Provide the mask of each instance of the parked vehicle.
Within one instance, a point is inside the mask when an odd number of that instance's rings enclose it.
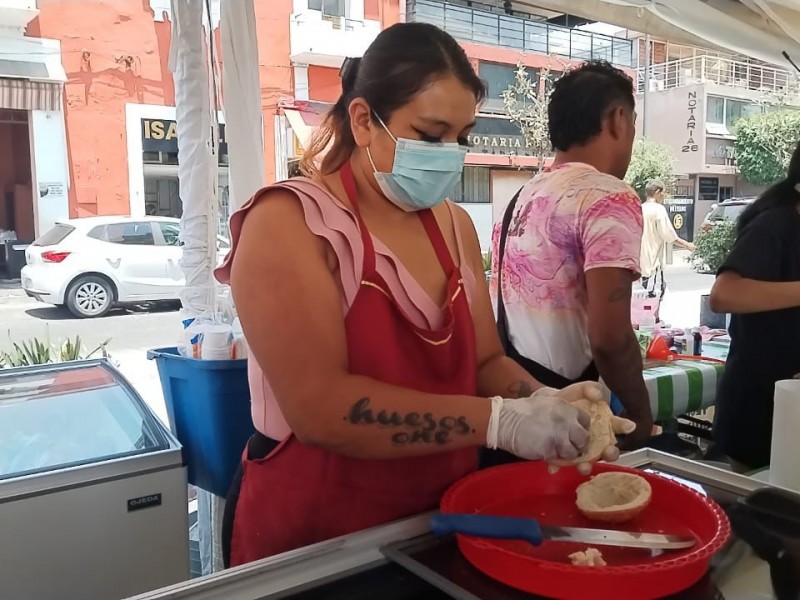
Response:
[[[165,300],[177,300],[185,282],[179,263],[181,257],[180,224],[179,219],[164,217],[145,217],[106,216],[72,219],[58,222],[26,249],[26,264],[21,273],[22,288],[28,295],[44,303],[67,307],[77,317],[100,317],[116,305]],[[220,261],[229,250],[229,240],[218,237],[218,257]]]
[[[751,203],[755,201],[756,197],[742,197],[738,198],[731,198],[713,206],[704,219],[699,231],[703,232],[711,231],[715,224],[725,220],[729,220],[736,221],[743,212]]]

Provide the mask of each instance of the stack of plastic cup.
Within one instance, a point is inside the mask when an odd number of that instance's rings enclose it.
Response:
[[[232,331],[230,325],[208,325],[203,329],[202,335],[201,358],[205,360],[227,360],[231,358],[231,349]]]

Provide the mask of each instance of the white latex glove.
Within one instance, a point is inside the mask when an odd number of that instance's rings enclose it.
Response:
[[[582,454],[589,441],[589,415],[553,394],[542,394],[524,398],[515,399],[491,398],[492,410],[487,433],[487,447],[494,449],[500,448],[522,458],[530,460],[573,460]]]
[[[610,398],[607,388],[596,382],[580,382],[559,390],[552,388],[541,388],[534,393],[533,397],[555,396],[571,404],[583,399],[593,402],[609,402]],[[611,420],[611,425],[615,435],[622,435],[631,433],[637,426],[634,422],[615,415]],[[619,448],[613,444],[605,448],[602,455],[602,460],[609,462],[616,461],[619,457]],[[591,471],[591,463],[578,463],[577,467],[580,472],[588,475]],[[550,465],[549,469],[552,474],[558,470],[559,465]]]

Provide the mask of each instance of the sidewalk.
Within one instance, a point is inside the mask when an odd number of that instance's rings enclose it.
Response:
[[[168,419],[165,402],[157,368],[155,362],[147,359],[147,349],[132,349],[131,350],[111,351],[111,358],[118,362],[120,371],[136,390],[148,406],[163,423],[168,426]]]
[[[26,293],[21,288],[20,280],[0,279],[0,299],[20,297],[25,297]]]

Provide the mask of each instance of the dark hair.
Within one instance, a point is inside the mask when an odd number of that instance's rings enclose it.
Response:
[[[301,163],[302,170],[307,174],[335,172],[349,157],[355,148],[349,116],[349,106],[354,98],[364,98],[376,115],[386,123],[394,111],[404,105],[436,79],[448,75],[454,76],[473,92],[479,103],[485,96],[485,86],[475,72],[464,51],[455,39],[434,25],[419,23],[401,23],[390,27],[380,33],[361,59],[348,59],[342,69],[342,94],[314,135]],[[325,151],[320,167],[316,165],[316,160]]]
[[[633,81],[627,74],[605,61],[593,60],[585,63],[578,68],[568,71],[554,83],[548,109],[550,140],[555,150],[566,151],[575,146],[584,144],[601,132],[603,121],[612,107],[621,104],[633,110],[635,106]]]
[[[800,143],[799,141],[790,160],[787,177],[773,185],[760,195],[758,199],[745,209],[739,219],[737,228],[739,233],[759,215],[769,210],[786,206],[795,206],[800,200],[800,161]]]

